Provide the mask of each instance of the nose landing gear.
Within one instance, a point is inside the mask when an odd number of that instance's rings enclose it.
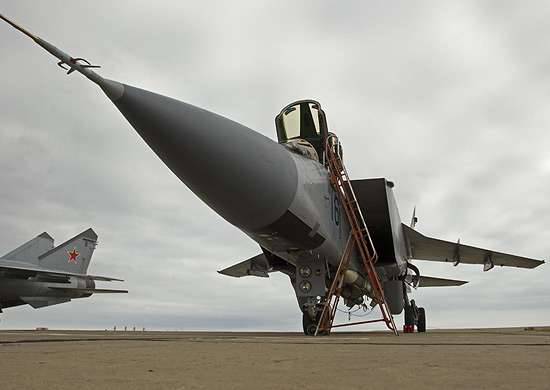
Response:
[[[322,312],[322,307],[318,307],[317,310],[303,310],[303,331],[306,336],[315,336]],[[319,336],[327,336],[329,332],[325,331],[320,331],[316,334]]]
[[[303,315],[303,330],[305,335],[310,336],[314,336],[317,328],[317,322],[311,319],[310,315],[306,312],[304,312]]]

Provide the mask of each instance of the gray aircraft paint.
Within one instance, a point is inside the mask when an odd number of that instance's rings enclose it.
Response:
[[[25,243],[0,258],[15,261],[27,261],[32,263],[38,265],[38,257],[42,254],[48,251],[54,247],[54,239],[47,233],[45,232]]]
[[[73,238],[42,254],[38,258],[40,266],[46,269],[53,269],[75,273],[85,274],[87,270],[97,243],[98,236],[92,229],[88,229]],[[74,253],[73,258],[71,257],[70,253]]]
[[[149,146],[164,162],[196,195],[230,223],[249,232],[273,223],[286,212],[294,196],[297,186],[297,169],[287,150],[263,135],[228,119],[180,101],[140,89],[124,85],[124,93],[114,101],[115,105]]]
[[[87,280],[83,278],[70,277],[62,282],[46,281],[31,278],[25,280],[5,278],[0,278],[0,302],[3,302],[2,308],[11,307],[10,302],[15,302],[15,306],[22,304],[28,304],[35,308],[47,306],[44,303],[54,304],[67,302],[73,299],[91,296],[86,289],[95,289],[95,284],[93,280]],[[83,289],[84,291],[80,292],[70,289]],[[63,289],[56,289],[61,286]]]

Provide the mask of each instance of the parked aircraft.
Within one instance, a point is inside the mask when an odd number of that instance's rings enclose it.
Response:
[[[94,281],[122,281],[111,277],[88,275],[87,270],[97,243],[98,235],[90,228],[54,248],[54,238],[45,232],[16,248],[0,258],[0,312],[6,308],[28,304],[35,309],[71,301],[72,299],[88,297],[97,293],[127,293],[127,290],[97,289]]]

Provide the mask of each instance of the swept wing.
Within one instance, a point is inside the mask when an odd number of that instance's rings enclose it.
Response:
[[[465,245],[458,242],[455,243],[439,239],[429,237],[422,234],[407,225],[403,224],[403,229],[408,245],[411,259],[444,262],[450,262],[456,265],[460,263],[471,264],[483,264],[485,272],[496,265],[503,266],[525,268],[534,268],[544,263],[544,260],[533,259],[481,248]]]

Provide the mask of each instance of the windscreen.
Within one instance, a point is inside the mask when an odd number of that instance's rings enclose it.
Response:
[[[284,136],[284,141],[291,139],[300,138],[307,139],[320,137],[319,117],[318,106],[314,103],[310,102],[306,102],[289,107],[286,111],[283,112],[282,120]]]

